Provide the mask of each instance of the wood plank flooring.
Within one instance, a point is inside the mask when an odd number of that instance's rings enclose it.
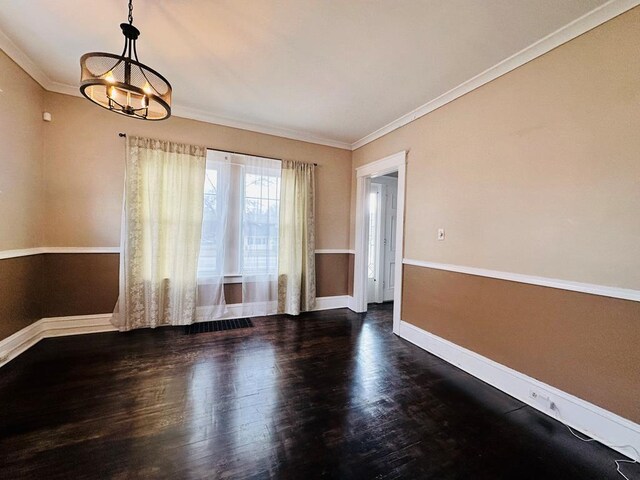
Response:
[[[0,369],[0,478],[5,479],[114,479],[159,478],[305,479],[322,478],[361,479],[618,479],[613,462],[620,455],[598,444],[585,444],[573,438],[562,425],[403,340],[391,333],[391,305],[375,306],[364,316],[342,309],[303,315],[299,318],[280,316],[253,319],[256,328],[185,336],[181,327],[47,339]],[[631,479],[640,472],[635,466],[624,467]]]

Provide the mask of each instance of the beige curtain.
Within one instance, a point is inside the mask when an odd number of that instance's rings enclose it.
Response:
[[[167,325],[190,324],[195,318],[198,261],[202,224],[206,148],[138,137],[128,137],[127,142],[125,189],[121,241],[120,280],[120,295],[112,321],[120,330]]]
[[[314,210],[315,180],[314,165],[284,160],[282,163],[281,180],[279,233],[278,280],[278,313],[297,315],[302,311],[309,311],[315,306],[316,290],[315,263],[315,225]]]

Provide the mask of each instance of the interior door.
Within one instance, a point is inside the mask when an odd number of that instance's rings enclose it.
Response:
[[[383,196],[382,189],[382,185],[375,183],[371,183],[370,191],[369,208],[368,262],[367,267],[368,271],[367,300],[368,303],[381,302],[381,277],[383,273],[382,258],[381,239],[383,232],[383,219],[381,215]]]
[[[384,210],[385,214],[384,229],[383,252],[383,263],[382,267],[383,273],[383,301],[392,301],[394,297],[395,271],[396,239],[397,211],[397,201],[398,187],[397,178],[393,178],[385,183],[385,206]]]

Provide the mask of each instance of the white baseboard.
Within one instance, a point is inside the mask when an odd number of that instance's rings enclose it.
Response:
[[[351,297],[347,295],[341,296],[316,297],[316,305],[313,311],[320,311],[324,310],[344,308],[348,308],[350,304],[350,299]]]
[[[0,341],[0,367],[19,355],[42,339],[51,337],[111,331],[117,330],[110,322],[111,314],[99,314],[95,315],[87,315],[77,316],[44,318],[37,321],[20,330],[12,335]]]
[[[78,316],[56,317],[43,318],[40,321],[43,327],[43,338],[93,333],[119,331],[111,322],[112,313],[107,314],[86,315]]]
[[[358,312],[356,305],[355,297],[351,296],[349,296],[348,299],[348,308],[354,312],[359,313],[364,313],[362,312]]]
[[[44,338],[73,335],[117,331],[110,321],[112,313],[102,314],[43,318],[31,324],[8,337],[0,341],[0,367],[19,355]],[[315,311],[349,307],[351,296],[317,297]],[[223,318],[228,319],[242,318],[247,316],[242,304],[228,304],[227,313]]]
[[[42,322],[40,320],[31,324],[8,337],[0,341],[0,366],[2,366],[35,344],[42,338]]]
[[[316,307],[311,311],[319,311],[332,309],[347,308],[350,304],[350,300],[352,297],[346,295],[344,296],[338,296],[316,297]],[[245,312],[243,304],[239,303],[235,304],[230,304],[226,305],[227,313],[218,319],[234,319],[254,316]],[[196,322],[205,321],[209,321],[208,317],[202,319],[196,320]]]
[[[611,412],[537,380],[437,336],[406,322],[402,321],[400,325],[400,336],[423,349],[437,356],[538,410],[554,418],[558,418],[567,425],[605,444],[631,458],[636,454],[630,449],[619,446],[631,446],[640,452],[640,425],[630,421]],[[556,405],[560,416],[556,417],[555,412],[546,406],[544,401],[540,402],[530,397],[532,390],[547,398]]]

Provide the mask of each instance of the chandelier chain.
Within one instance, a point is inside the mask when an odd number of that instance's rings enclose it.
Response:
[[[129,11],[128,16],[128,21],[131,26],[133,22],[133,7],[132,0],[129,0],[128,7]]]

